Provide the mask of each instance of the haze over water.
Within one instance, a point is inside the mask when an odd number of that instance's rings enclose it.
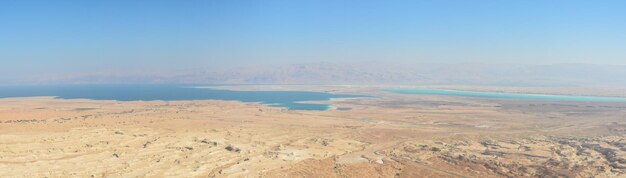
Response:
[[[616,97],[609,97],[587,96],[565,95],[554,95],[536,94],[514,93],[490,92],[463,91],[457,90],[430,89],[401,89],[391,88],[385,90],[391,92],[405,94],[413,94],[436,95],[459,96],[464,97],[485,98],[492,99],[511,99],[534,100],[541,100],[564,101],[571,101],[594,102],[626,102],[626,98]]]
[[[17,97],[52,96],[64,99],[83,99],[106,100],[129,101],[145,101],[162,100],[166,101],[189,100],[223,100],[249,102],[256,102],[273,106],[284,107],[293,110],[324,110],[329,109],[330,105],[325,104],[303,103],[301,102],[320,101],[326,101],[332,98],[338,98],[361,97],[356,95],[335,94],[320,92],[296,91],[245,91],[223,90],[204,88],[196,88],[184,85],[65,85],[61,86],[24,86],[0,87],[0,98]]]

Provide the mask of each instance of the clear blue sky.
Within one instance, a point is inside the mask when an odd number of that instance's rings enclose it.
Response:
[[[243,0],[164,1],[152,0],[54,1],[4,0],[0,2],[0,68],[2,76],[20,75],[27,73],[100,70],[106,68],[144,69],[193,68],[263,63],[273,64],[330,61],[359,62],[372,60],[435,63],[439,62],[524,63],[577,63],[626,64],[626,0],[495,0],[487,1],[457,0],[406,1],[322,0],[303,1],[295,0],[278,1],[266,0],[249,1]]]

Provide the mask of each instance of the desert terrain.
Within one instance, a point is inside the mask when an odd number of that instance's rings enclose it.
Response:
[[[230,89],[271,90],[304,90],[367,95],[372,97],[325,101],[334,107],[326,111],[301,111],[233,101],[133,101],[129,102],[77,99],[57,99],[50,97],[0,98],[0,177],[622,177],[626,176],[626,103],[491,100],[446,96],[396,94],[382,91],[375,87],[332,86],[231,86]],[[548,93],[558,93],[561,89],[553,89]],[[589,92],[582,88],[574,93]]]

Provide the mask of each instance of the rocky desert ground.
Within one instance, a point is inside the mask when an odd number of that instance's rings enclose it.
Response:
[[[456,97],[392,94],[376,90],[325,87],[314,89],[333,92],[358,92],[375,97],[332,101],[333,108],[326,111],[301,111],[233,101],[136,101],[128,102],[75,99],[57,99],[50,97],[0,98],[0,177],[626,177],[626,103],[617,103],[487,100]]]

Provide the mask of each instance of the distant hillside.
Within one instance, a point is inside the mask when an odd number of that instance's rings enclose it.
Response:
[[[410,65],[388,64],[380,61],[360,64],[334,64],[328,63],[298,64],[279,66],[259,66],[209,70],[189,70],[157,73],[151,72],[140,72],[130,73],[122,71],[114,72],[103,72],[79,75],[71,75],[42,78],[38,79],[38,83],[209,83],[232,84],[413,84],[428,84],[483,85],[530,86],[576,86],[580,85],[607,86],[626,86],[626,66],[606,65],[569,64],[549,65],[523,65],[501,64],[494,65],[482,64],[416,64]]]

